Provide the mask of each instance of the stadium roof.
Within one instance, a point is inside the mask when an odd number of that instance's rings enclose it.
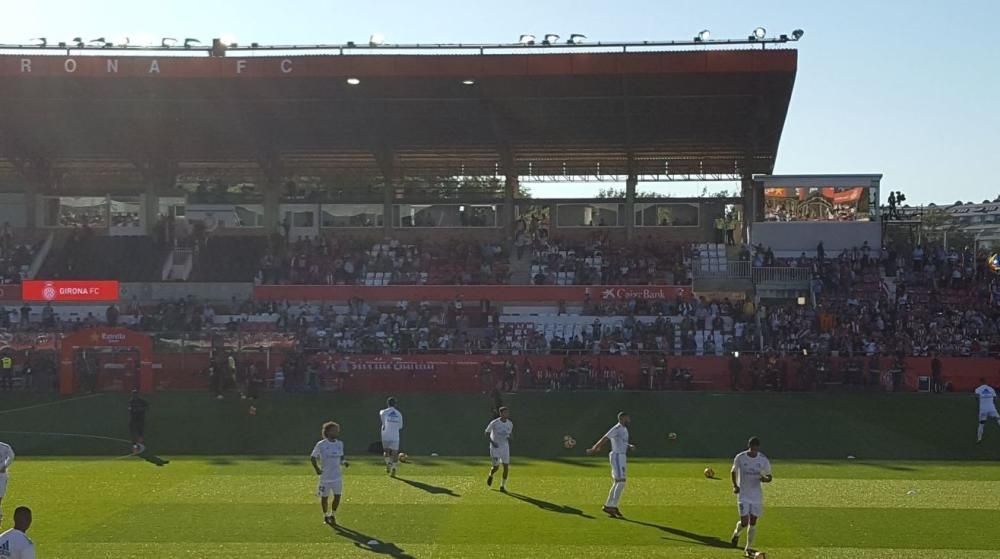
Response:
[[[772,171],[796,75],[797,51],[783,49],[670,51],[664,52],[450,55],[407,54],[238,57],[183,57],[0,55],[0,174],[23,170],[25,162],[74,177],[138,174],[135,163],[150,169],[170,168],[182,174],[259,175],[262,160],[286,175],[445,175],[456,176],[517,174],[525,179],[638,175],[660,179],[729,179]]]

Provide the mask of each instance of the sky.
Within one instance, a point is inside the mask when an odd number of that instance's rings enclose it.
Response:
[[[802,28],[806,34],[799,43],[799,69],[775,169],[775,174],[883,174],[882,191],[903,190],[910,203],[977,201],[998,197],[1000,184],[991,162],[1000,159],[1000,47],[994,38],[1000,17],[1000,0],[844,0],[825,2],[801,0],[504,0],[390,0],[372,1],[176,0],[164,1],[106,0],[95,2],[30,0],[4,2],[0,25],[0,43],[18,44],[43,35],[52,43],[82,35],[86,38],[128,36],[213,38],[232,35],[239,43],[298,44],[365,42],[372,32],[384,33],[388,43],[514,43],[521,33],[585,34],[591,41],[685,40],[708,28],[714,38],[743,38],[760,25],[772,36]],[[534,196],[587,195],[600,185],[531,185]],[[701,186],[673,183],[653,188],[676,195],[688,195]]]

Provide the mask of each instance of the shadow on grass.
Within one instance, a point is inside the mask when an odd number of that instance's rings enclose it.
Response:
[[[587,461],[580,459],[560,457],[546,459],[546,461],[565,465],[583,468],[593,468],[602,466],[598,462],[592,461]]]
[[[853,462],[854,465],[866,466],[871,467],[884,469],[892,471],[916,471],[916,468],[897,464],[873,462]]]
[[[171,462],[151,453],[145,452],[139,455],[142,459],[156,466],[161,467],[170,463]]]
[[[511,492],[507,492],[506,495],[512,498],[535,506],[545,511],[578,516],[588,519],[594,519],[594,517],[585,514],[582,510],[565,505],[559,505],[549,502],[531,497],[521,494]]]
[[[447,495],[453,497],[459,497],[461,496],[449,488],[436,486],[414,480],[401,478],[394,478],[407,485],[434,495]]]
[[[673,541],[692,542],[711,547],[720,548],[732,549],[731,542],[723,540],[717,537],[704,535],[691,532],[676,528],[625,518],[621,518],[622,521],[635,524],[657,529],[683,539],[671,538],[665,538]]]
[[[388,542],[382,542],[373,537],[343,526],[337,526],[331,527],[337,535],[351,540],[357,548],[377,554],[381,554],[400,559],[414,559],[412,555],[407,554],[403,549],[392,543]],[[370,542],[379,542],[377,543],[368,543]]]

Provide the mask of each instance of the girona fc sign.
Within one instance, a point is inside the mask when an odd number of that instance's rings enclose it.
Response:
[[[21,295],[24,301],[54,302],[69,301],[111,302],[119,300],[119,281],[51,281],[27,280],[22,283]]]

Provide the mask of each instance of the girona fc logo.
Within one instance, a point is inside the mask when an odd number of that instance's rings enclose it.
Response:
[[[42,294],[43,298],[48,301],[54,300],[56,297],[56,290],[54,286],[51,282],[46,282],[43,287]]]

